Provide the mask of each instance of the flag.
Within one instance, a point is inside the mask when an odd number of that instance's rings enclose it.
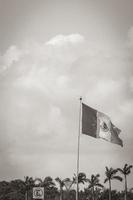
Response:
[[[119,137],[119,133],[120,135],[121,130],[116,127],[111,121],[109,117],[105,114],[94,109],[82,103],[82,133],[93,137],[96,138],[101,138],[112,143],[114,143],[123,146],[123,142]]]

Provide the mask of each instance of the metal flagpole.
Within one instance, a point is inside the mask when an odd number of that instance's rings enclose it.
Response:
[[[78,136],[78,140],[77,155],[77,170],[76,183],[77,187],[76,194],[76,200],[78,200],[79,185],[78,182],[79,168],[79,155],[80,143],[80,139],[81,125],[81,115],[82,111],[81,113],[82,103],[82,98],[81,96],[79,100],[80,100],[79,116],[79,125]]]

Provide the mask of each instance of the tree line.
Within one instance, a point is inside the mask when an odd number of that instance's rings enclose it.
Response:
[[[35,182],[38,181],[38,182],[37,186],[42,187],[44,187],[44,199],[49,200],[75,200],[76,198],[76,190],[74,189],[77,182],[77,178],[75,174],[74,175],[72,179],[68,178],[62,179],[58,177],[54,179],[52,177],[48,176],[44,178],[44,180],[37,178],[39,179],[33,179],[33,177],[29,177],[29,176],[24,177],[24,180],[19,179],[10,181],[10,182],[5,181],[1,181],[0,184],[0,200],[32,200],[33,198],[32,189],[36,186]],[[79,188],[81,184],[84,185],[84,186],[82,190],[80,189],[78,194],[79,200],[133,200],[133,188],[128,189],[128,184],[127,179],[128,175],[130,175],[132,167],[133,167],[132,165],[125,164],[123,168],[119,168],[115,169],[107,167],[106,166],[104,183],[108,182],[108,188],[105,187],[100,181],[100,175],[98,174],[93,174],[88,178],[84,172],[80,172],[78,175],[78,178]],[[112,190],[112,181],[116,180],[124,183],[124,191],[122,191]]]

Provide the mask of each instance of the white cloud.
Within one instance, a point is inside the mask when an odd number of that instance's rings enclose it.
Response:
[[[2,58],[1,56],[2,60],[2,65],[4,66],[0,66],[4,69],[2,70],[5,70],[13,64],[13,62],[17,62],[20,58],[22,53],[20,49],[19,50],[16,46],[13,46],[9,47],[9,48],[6,52]]]
[[[58,35],[47,42],[45,43],[48,45],[59,46],[71,44],[77,45],[75,44],[83,43],[84,41],[84,37],[82,35],[78,34],[72,34],[70,35]]]
[[[128,120],[130,114],[132,94],[132,70],[129,61],[121,54],[115,54],[116,49],[108,52],[92,44],[86,44],[83,36],[78,34],[72,34],[70,35],[60,35],[53,38],[46,43],[40,43],[34,42],[20,46],[22,47],[13,46],[8,49],[4,56],[1,56],[2,63],[7,66],[6,73],[0,78],[0,96],[1,94],[0,114],[1,126],[6,137],[5,144],[8,145],[8,140],[10,143],[8,157],[12,160],[18,160],[18,165],[22,167],[24,171],[26,170],[23,161],[29,159],[33,165],[39,159],[44,151],[43,157],[46,163],[53,164],[49,159],[51,153],[53,157],[59,156],[59,162],[61,153],[67,153],[70,158],[70,170],[73,166],[71,154],[76,154],[76,142],[75,138],[77,133],[78,113],[78,99],[81,94],[86,103],[108,114],[121,126],[129,131],[129,124],[126,118],[128,112]],[[103,148],[108,150],[110,146],[103,143]],[[88,141],[84,140],[84,146],[88,148]],[[93,140],[89,148],[94,151]],[[34,160],[31,155],[36,153]],[[62,164],[62,168],[57,171],[64,170]],[[106,159],[106,154],[102,158]],[[60,166],[56,162],[56,167]],[[37,171],[37,166],[33,169]],[[128,142],[129,137],[125,138]],[[113,154],[115,150],[110,151]],[[103,152],[103,149],[98,150]],[[120,151],[120,156],[123,154]],[[45,169],[45,162],[43,164]]]

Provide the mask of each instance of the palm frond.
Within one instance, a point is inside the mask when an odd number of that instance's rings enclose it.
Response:
[[[88,189],[92,188],[94,186],[90,184],[88,187]]]
[[[98,183],[97,182],[96,186],[103,188],[104,186],[102,184]]]
[[[112,169],[112,175],[115,175],[118,171],[118,169]]]
[[[105,183],[110,179],[107,178],[105,178],[104,183]]]
[[[123,169],[119,168],[116,169],[123,174],[124,174],[124,173]]]
[[[128,164],[127,163],[125,164],[123,170],[124,168],[124,172],[127,168]]]
[[[105,169],[106,167],[106,172],[110,171],[109,170],[109,169],[106,165]]]
[[[131,165],[130,164],[127,168],[126,174],[127,176],[130,172],[131,174],[131,169],[133,166]]]
[[[113,176],[112,180],[113,179],[114,179],[118,180],[122,182],[123,178],[122,180],[122,177],[118,176]]]
[[[86,181],[87,182],[91,183],[91,180],[87,178]]]

